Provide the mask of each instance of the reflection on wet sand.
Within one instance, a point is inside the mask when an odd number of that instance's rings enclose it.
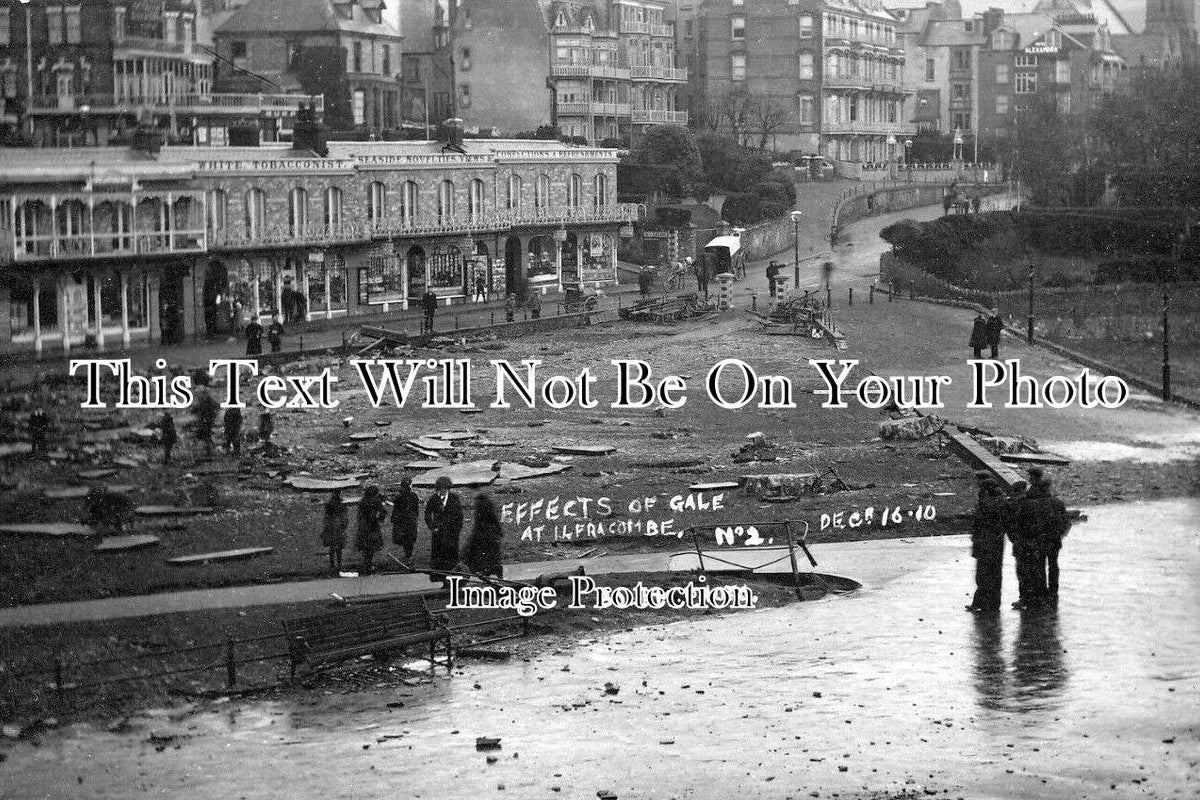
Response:
[[[999,615],[974,615],[974,625],[971,634],[974,656],[974,681],[979,707],[993,711],[1023,713],[1035,711],[1054,711],[1063,702],[1068,675],[1060,633],[1060,622],[1056,609],[1022,611],[1017,624],[1017,631],[1011,647],[1011,671],[1004,647],[1004,618]]]

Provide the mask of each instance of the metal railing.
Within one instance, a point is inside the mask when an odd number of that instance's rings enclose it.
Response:
[[[630,103],[588,102],[570,102],[566,103],[557,103],[556,112],[561,115],[593,115],[630,116],[631,108]]]
[[[688,69],[682,68],[655,66],[633,66],[629,69],[632,79],[637,80],[647,79],[686,82],[688,78]]]
[[[207,250],[206,230],[189,228],[171,231],[139,232],[97,231],[93,233],[20,235],[4,236],[0,258],[6,257],[12,262],[33,261],[60,258],[96,258],[174,253],[197,253]]]
[[[647,34],[653,36],[659,36],[670,37],[674,35],[673,31],[670,26],[661,23],[641,22],[626,20],[620,20],[619,25],[620,32],[625,33],[634,33]]]
[[[823,124],[821,132],[825,134],[844,134],[889,135],[909,135],[915,133],[915,126],[910,123],[875,122],[856,121],[852,122],[835,122]]]
[[[589,77],[628,80],[631,76],[631,68],[611,65],[587,64],[552,64],[550,70],[551,77]]]
[[[32,113],[134,113],[142,108],[166,113],[196,114],[217,113],[239,114],[262,113],[295,113],[302,104],[315,104],[318,112],[324,110],[324,97],[320,95],[278,94],[191,94],[160,97],[127,97],[110,94],[94,94],[69,96],[49,95],[35,96],[28,106]]]
[[[687,125],[689,118],[688,112],[651,109],[634,109],[632,113],[633,122]]]

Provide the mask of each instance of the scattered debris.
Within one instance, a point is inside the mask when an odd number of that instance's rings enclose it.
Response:
[[[946,425],[946,421],[934,416],[914,416],[882,421],[879,427],[880,437],[885,440],[917,440],[926,438],[940,431]]]
[[[144,505],[135,507],[134,511],[137,515],[155,517],[170,517],[204,515],[215,513],[217,509],[211,506],[199,506],[185,507],[161,505]]]
[[[8,523],[0,524],[0,534],[23,536],[38,536],[55,538],[60,537],[92,537],[96,535],[96,531],[90,526],[78,523],[58,522],[44,523]]]
[[[45,489],[42,496],[48,500],[61,500],[76,499],[86,497],[91,488],[85,486],[70,486],[66,487],[58,487]]]
[[[793,499],[800,496],[809,496],[821,493],[822,484],[820,476],[814,473],[784,473],[782,474],[764,474],[744,475],[740,477],[739,486],[744,493],[753,495],[761,499]]]
[[[497,750],[501,749],[501,739],[491,737],[481,736],[476,738],[475,745],[477,751]]]
[[[689,491],[710,491],[739,489],[742,483],[736,481],[719,481],[721,482],[697,483],[688,486]]]
[[[300,491],[328,492],[337,489],[357,488],[360,484],[360,476],[356,475],[342,476],[334,476],[327,478],[316,478],[305,476],[296,475],[285,478],[284,483]]]
[[[551,448],[553,452],[576,455],[592,456],[607,455],[616,451],[616,447],[605,445],[556,445]]]
[[[137,534],[108,537],[94,548],[96,552],[102,553],[125,552],[155,546],[161,542],[159,537],[147,534]]]

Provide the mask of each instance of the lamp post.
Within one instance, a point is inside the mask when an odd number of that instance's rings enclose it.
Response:
[[[896,150],[897,140],[894,134],[889,134],[886,140],[887,149],[887,158],[889,166],[889,176],[894,181],[896,177],[895,171],[896,167]]]
[[[794,276],[793,289],[797,292],[800,278],[799,261],[799,223],[802,216],[802,212],[798,210],[793,210],[790,215],[794,225]]]
[[[1027,328],[1027,341],[1030,345],[1034,343],[1034,289],[1035,267],[1034,263],[1029,265],[1028,286],[1028,305]]]
[[[961,128],[956,128],[955,131],[953,141],[953,160],[960,162],[962,161],[962,149],[964,140],[963,139]]]
[[[913,145],[913,140],[910,138],[906,138],[904,142],[905,163],[908,183],[912,181],[912,177],[911,149]]]
[[[31,0],[19,0],[25,11],[25,39],[26,61],[26,102],[25,111],[28,130],[31,139],[33,134],[33,119],[31,114],[33,102],[33,59],[31,13]]]

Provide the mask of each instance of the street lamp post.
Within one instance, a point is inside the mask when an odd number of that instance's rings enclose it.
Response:
[[[799,222],[803,213],[798,210],[793,210],[790,215],[794,225],[794,277],[793,288],[797,292],[800,279],[799,260]]]
[[[886,140],[888,151],[889,175],[892,180],[896,180],[896,148],[897,140],[894,134],[889,134]]]
[[[31,0],[19,0],[25,11],[25,39],[26,61],[26,95],[25,112],[28,131],[31,138],[33,134],[33,119],[31,114],[33,102],[33,59],[31,13]]]
[[[1034,288],[1035,268],[1035,264],[1030,264],[1029,268],[1028,283],[1028,305],[1027,328],[1027,341],[1030,345],[1034,343]]]
[[[911,149],[913,145],[913,140],[910,138],[906,138],[904,142],[905,164],[907,175],[907,179],[911,184],[912,178]]]

